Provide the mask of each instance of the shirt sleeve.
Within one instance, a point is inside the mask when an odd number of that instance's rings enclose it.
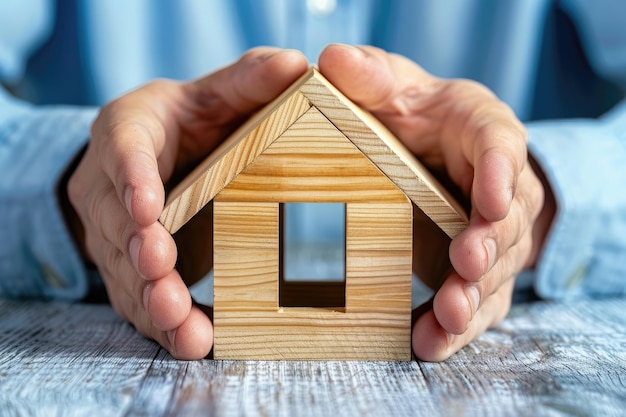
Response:
[[[539,296],[549,299],[560,299],[580,297],[597,297],[626,294],[626,101],[604,117],[597,120],[581,120],[538,122],[529,124],[529,149],[543,169],[551,185],[557,201],[557,212],[535,272],[535,290]]]
[[[89,275],[66,226],[56,190],[60,178],[75,154],[84,146],[89,136],[89,127],[95,115],[95,109],[64,107],[37,107],[21,104],[5,95],[0,91],[0,114],[4,115],[0,124],[0,214],[0,228],[3,237],[0,241],[0,294],[4,296],[72,300],[83,298],[89,289]]]

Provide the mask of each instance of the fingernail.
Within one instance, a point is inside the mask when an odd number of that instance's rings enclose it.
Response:
[[[465,287],[465,291],[466,297],[467,297],[471,307],[472,311],[472,318],[473,318],[477,311],[478,307],[480,303],[480,295],[478,289],[473,285],[469,285]]]
[[[127,187],[125,191],[125,196],[124,194],[126,208],[131,217],[132,219],[133,217],[132,202],[133,195],[133,191],[131,187]]]
[[[491,238],[488,238],[484,240],[484,248],[485,246],[487,260],[488,268],[486,272],[490,270],[493,266],[496,260],[497,248],[495,240]]]
[[[139,236],[135,235],[131,237],[129,244],[129,254],[135,270],[139,271],[139,253],[142,242],[142,240]]]

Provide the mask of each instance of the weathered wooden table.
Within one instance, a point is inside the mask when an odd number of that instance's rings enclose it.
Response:
[[[561,304],[535,302],[516,305],[503,323],[443,363],[335,362],[176,361],[157,345],[137,334],[132,327],[120,320],[107,305],[98,305],[0,301],[0,416],[268,416],[484,416],[592,416],[626,416],[626,299],[612,299]]]

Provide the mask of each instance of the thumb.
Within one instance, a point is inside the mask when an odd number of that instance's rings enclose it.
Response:
[[[435,93],[442,84],[442,80],[430,74],[408,58],[395,54],[388,53],[378,48],[366,46],[357,47],[335,44],[327,47],[319,57],[319,66],[322,73],[331,83],[357,104],[374,115],[404,143],[412,153],[420,157],[431,169],[441,165],[439,146],[436,133],[442,124],[432,122],[436,119],[426,114],[425,109],[432,108],[436,109],[440,107]]]
[[[327,46],[319,57],[320,72],[334,85],[351,99],[366,109],[374,113],[406,115],[407,109],[403,104],[402,99],[407,93],[418,94],[425,92],[437,83],[437,78],[430,75],[415,63],[400,55],[388,53],[378,48],[367,46],[353,46],[338,44]]]
[[[306,71],[308,65],[305,57],[299,51],[265,47],[259,47],[250,50],[246,53],[235,63],[205,77],[193,81],[187,84],[187,91],[193,99],[198,111],[206,109],[215,109],[215,104],[219,103],[222,111],[226,108],[241,115],[245,115],[276,97]]]
[[[176,167],[180,172],[185,172],[211,151],[254,111],[278,96],[291,84],[306,71],[308,65],[305,57],[297,51],[265,47],[259,47],[246,52],[238,61],[211,74],[184,84],[184,97],[180,120],[182,134],[180,143],[171,142],[165,145],[170,146],[167,153],[177,155]]]

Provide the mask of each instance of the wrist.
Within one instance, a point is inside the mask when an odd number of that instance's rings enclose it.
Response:
[[[540,181],[544,191],[544,201],[540,212],[533,226],[532,237],[532,249],[526,267],[529,268],[535,268],[541,254],[556,213],[557,205],[553,190],[543,170],[534,158],[529,154],[529,164]]]
[[[63,216],[65,223],[70,235],[82,258],[90,269],[94,266],[86,248],[85,241],[85,234],[83,225],[76,211],[70,202],[67,189],[69,180],[74,173],[85,153],[88,145],[84,145],[74,157],[64,171],[57,185],[56,190],[57,197]]]

